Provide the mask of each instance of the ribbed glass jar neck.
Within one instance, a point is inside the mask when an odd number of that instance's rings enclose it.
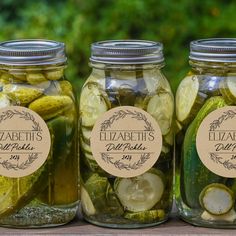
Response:
[[[98,63],[90,62],[90,66],[95,69],[105,70],[124,71],[131,71],[144,70],[148,70],[157,69],[159,70],[164,67],[165,64],[164,63],[148,64],[140,64],[134,65],[132,64],[128,65],[120,64],[122,65],[116,64],[110,64]]]
[[[236,62],[215,62],[208,62],[204,61],[190,60],[189,63],[192,68],[192,70],[199,73],[200,74],[213,74],[218,73],[223,74],[225,73],[236,72]]]
[[[66,68],[67,64],[65,63],[61,64],[49,65],[47,65],[27,66],[29,65],[6,65],[0,64],[0,70],[11,71],[20,71],[18,72],[25,71],[36,71],[34,72],[41,71],[51,71],[61,69],[59,70],[64,70]]]

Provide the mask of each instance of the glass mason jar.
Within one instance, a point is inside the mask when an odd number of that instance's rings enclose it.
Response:
[[[176,115],[177,119],[176,146],[177,165],[176,176],[176,192],[177,204],[180,215],[184,220],[192,224],[201,226],[217,228],[236,228],[235,198],[236,190],[235,153],[234,149],[235,143],[235,125],[236,85],[236,39],[204,39],[191,42],[190,47],[190,60],[191,70],[181,82],[177,90],[176,97]]]
[[[84,218],[94,224],[107,227],[120,228],[136,228],[156,225],[167,220],[172,207],[172,187],[173,167],[172,163],[173,145],[173,134],[172,123],[174,108],[173,96],[168,82],[160,70],[164,66],[163,49],[162,44],[149,41],[135,40],[116,41],[105,41],[92,44],[92,54],[90,60],[90,65],[93,69],[91,74],[83,86],[80,99],[80,162],[81,188],[81,201]],[[149,133],[147,127],[143,130],[143,117],[147,117],[160,130],[159,139],[156,146],[152,147],[155,155],[151,157],[152,163],[144,170],[140,170],[135,158],[139,158],[140,147],[146,144],[143,132]],[[96,128],[102,119],[107,125],[100,130]],[[100,159],[99,152],[105,154]],[[142,153],[141,160],[147,153]],[[108,124],[106,119],[111,115]],[[134,174],[138,169],[142,172]],[[130,148],[125,149],[124,144]],[[156,149],[160,150],[155,154]],[[147,126],[151,123],[146,122]]]
[[[63,43],[43,40],[20,40],[4,42],[0,44],[0,123],[1,142],[0,149],[1,154],[0,163],[0,225],[11,227],[47,227],[65,224],[73,219],[77,211],[78,197],[78,169],[77,146],[77,117],[75,99],[71,84],[64,78],[64,71],[66,64],[66,59]],[[14,123],[19,124],[15,128]],[[7,150],[12,154],[8,155]]]

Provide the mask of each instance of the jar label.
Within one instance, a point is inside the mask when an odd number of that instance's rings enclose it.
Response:
[[[91,138],[91,147],[93,156],[100,167],[112,175],[120,177],[134,177],[144,173],[152,167],[158,159],[162,148],[162,135],[159,126],[156,121],[151,115],[139,108],[128,106],[120,106],[112,109],[103,114],[97,121],[92,131]]]
[[[204,165],[211,171],[217,175],[229,178],[236,178],[236,106],[227,106],[226,107],[220,108],[208,114],[201,124],[198,130],[196,138],[196,144],[197,150],[199,157]]]
[[[0,175],[8,177],[16,177],[14,178],[30,175],[42,166],[46,160],[48,156],[51,144],[50,132],[46,124],[42,118],[36,113],[28,108],[17,106],[5,107],[7,108],[0,109]]]

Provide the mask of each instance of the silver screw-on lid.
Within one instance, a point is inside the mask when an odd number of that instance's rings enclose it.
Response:
[[[204,61],[215,62],[224,62],[228,63],[232,62],[236,62],[236,38],[212,38],[208,39],[202,39],[190,42],[190,57],[189,55],[190,60]]]
[[[138,64],[157,63],[161,63],[164,61],[163,50],[163,46],[161,43],[157,42],[141,40],[111,40],[109,41],[104,41],[93,43],[91,47],[91,54],[90,61],[95,62],[109,64]]]
[[[65,53],[65,48],[64,43],[53,41],[47,40],[29,39],[24,40],[18,40],[8,41],[0,43],[0,64],[7,65],[19,65],[17,66],[24,65],[45,65],[65,63],[67,59]]]

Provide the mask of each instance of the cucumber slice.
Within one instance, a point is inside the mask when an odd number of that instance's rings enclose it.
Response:
[[[88,193],[84,187],[82,185],[81,188],[81,203],[82,209],[87,216],[95,215],[96,211],[96,210],[90,197]]]
[[[92,151],[90,145],[84,142],[81,136],[80,139],[80,146],[82,150],[86,153],[88,153],[92,155]]]
[[[5,93],[0,92],[0,109],[3,108],[8,107],[6,106],[10,106],[11,103],[7,96],[8,95],[3,94]]]
[[[220,87],[220,91],[223,96],[227,102],[227,103],[231,104],[235,104],[236,102],[236,77],[230,76],[221,81]]]
[[[100,88],[99,84],[93,83],[87,83],[83,88],[81,93],[80,102],[80,116],[82,121],[82,125],[86,127],[92,127],[95,123],[98,117],[104,113],[110,108],[110,104],[107,96],[104,91]]]
[[[234,204],[234,193],[228,188],[225,185],[217,183],[213,183],[205,187],[200,194],[199,199],[201,205],[205,210],[211,214],[216,215],[220,215],[225,214],[231,210]]]
[[[236,219],[236,213],[234,209],[231,209],[230,211],[225,214],[221,215],[213,215],[206,211],[203,212],[201,216],[201,218],[207,221],[221,221],[234,222]]]
[[[165,218],[165,214],[164,210],[148,210],[150,211],[134,212],[129,212],[124,214],[124,218],[129,219],[133,221],[139,222],[142,223],[147,223],[152,222],[159,221]]]
[[[102,177],[97,174],[93,174],[85,183],[84,186],[86,190],[97,213],[114,215],[118,216],[123,214],[123,209],[118,200],[107,178],[106,177]]]
[[[187,76],[186,78],[182,80],[177,90],[176,95],[176,112],[177,120],[183,124],[186,124],[190,122],[195,116],[204,102],[207,97],[208,96],[199,91],[199,82],[197,76]]]
[[[172,120],[174,109],[174,103],[173,98],[171,94],[166,92],[162,93],[162,92],[158,94],[153,96],[150,100],[147,107],[147,112],[153,116],[155,118],[159,125],[163,136],[164,135],[165,135],[170,131]]]
[[[145,211],[151,209],[156,203],[160,201],[164,192],[165,187],[164,182],[164,177],[163,173],[153,168],[151,170],[141,175],[134,178],[117,178],[115,181],[114,188],[117,195],[125,209],[134,212]]]
[[[81,128],[81,133],[83,141],[87,144],[90,145],[90,141],[91,135],[92,130],[84,127]]]

